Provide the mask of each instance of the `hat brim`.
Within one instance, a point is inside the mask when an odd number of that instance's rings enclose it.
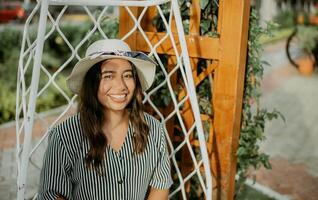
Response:
[[[140,83],[141,83],[142,90],[145,91],[151,86],[154,80],[156,68],[156,65],[154,61],[152,61],[149,57],[149,61],[141,59],[129,57],[128,56],[110,55],[101,55],[95,58],[87,57],[83,59],[82,59],[74,66],[73,70],[70,75],[67,79],[67,84],[69,88],[73,93],[78,94],[79,94],[80,90],[82,86],[83,80],[88,70],[97,63],[105,60],[114,58],[123,59],[127,60],[133,63],[137,70],[138,75]]]

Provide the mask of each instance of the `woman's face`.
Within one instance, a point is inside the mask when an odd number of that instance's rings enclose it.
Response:
[[[108,59],[102,63],[101,68],[101,78],[99,87],[97,95],[99,101],[103,106],[106,111],[120,111],[124,110],[131,100],[133,96],[135,88],[135,81],[133,75],[132,67],[130,63],[126,60],[122,59]]]

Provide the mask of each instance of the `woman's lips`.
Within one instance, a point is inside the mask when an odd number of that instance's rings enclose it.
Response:
[[[117,95],[113,94],[108,96],[114,101],[120,103],[125,101],[126,99],[127,94],[123,94]]]

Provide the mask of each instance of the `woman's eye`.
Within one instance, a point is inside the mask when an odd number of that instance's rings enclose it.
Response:
[[[129,79],[129,78],[133,78],[133,75],[131,74],[126,74],[125,73],[124,78]]]
[[[112,75],[108,74],[104,74],[102,77],[102,79],[106,79],[107,80],[112,78]]]

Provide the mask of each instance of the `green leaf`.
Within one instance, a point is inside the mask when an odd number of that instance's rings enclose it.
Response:
[[[210,0],[200,0],[200,8],[203,10],[206,8]]]

